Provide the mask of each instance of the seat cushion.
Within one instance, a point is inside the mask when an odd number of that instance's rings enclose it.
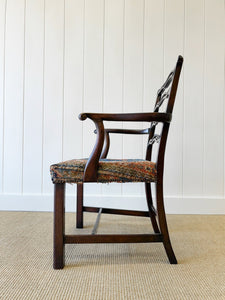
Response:
[[[100,159],[99,164],[98,173],[98,177],[97,182],[107,183],[108,182],[152,182],[156,181],[157,173],[156,168],[156,164],[152,162],[146,160],[132,159],[122,160]],[[87,159],[74,159],[72,160],[66,161],[52,165],[51,164],[50,170],[51,176],[53,183],[79,183],[83,182],[83,175]]]

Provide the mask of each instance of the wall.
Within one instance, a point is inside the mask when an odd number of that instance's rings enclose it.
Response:
[[[77,117],[80,112],[121,112],[152,111],[157,90],[161,85],[168,72],[172,69],[179,54],[184,55],[184,68],[181,77],[167,149],[165,179],[166,208],[168,213],[225,213],[224,140],[225,129],[224,120],[224,0],[218,0],[83,0],[0,0],[0,198],[0,209],[17,210],[51,210],[53,186],[50,180],[49,169],[50,164],[72,158],[87,157],[91,151],[95,138],[91,121],[80,122]],[[143,184],[119,184],[103,185],[87,184],[85,188],[86,202],[99,205],[106,200],[107,206],[118,207],[145,208]],[[113,136],[110,156],[119,157],[143,157],[145,144],[142,137],[130,137]],[[75,186],[67,186],[67,210],[75,209]],[[134,128],[138,125],[116,123],[109,126],[120,126]]]

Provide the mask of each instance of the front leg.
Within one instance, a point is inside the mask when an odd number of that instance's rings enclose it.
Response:
[[[54,185],[54,242],[53,265],[54,269],[62,269],[64,266],[64,245],[65,223],[65,203],[64,205],[65,197],[65,183],[57,183],[55,184]]]
[[[76,216],[77,214],[76,223],[76,228],[83,228],[83,183],[78,183],[77,186],[77,209]]]

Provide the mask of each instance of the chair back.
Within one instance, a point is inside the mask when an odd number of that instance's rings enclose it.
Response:
[[[183,61],[183,57],[179,55],[176,65],[174,69],[168,76],[166,80],[162,86],[158,91],[154,109],[154,112],[164,112],[172,114],[175,100],[177,91],[178,84],[182,67]],[[158,176],[163,175],[164,161],[164,157],[167,139],[170,123],[164,123],[161,130],[161,134],[156,134],[156,129],[159,123],[155,122],[151,122],[149,133],[148,144],[147,142],[146,160],[152,160],[152,154],[153,146],[157,141],[159,144],[157,159],[156,161],[157,165]]]

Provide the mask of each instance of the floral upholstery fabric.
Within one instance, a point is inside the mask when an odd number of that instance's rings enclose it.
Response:
[[[107,183],[108,182],[152,182],[156,181],[157,177],[156,164],[152,162],[144,160],[133,159],[121,160],[100,159],[99,164],[98,173],[98,177],[97,182]],[[87,159],[75,159],[73,160],[66,161],[52,165],[51,164],[50,170],[51,176],[53,183],[79,183],[83,182],[83,176],[86,163],[87,163]]]

